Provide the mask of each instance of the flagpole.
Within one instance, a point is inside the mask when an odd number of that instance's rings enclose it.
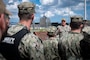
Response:
[[[86,0],[84,0],[84,18],[86,21]]]

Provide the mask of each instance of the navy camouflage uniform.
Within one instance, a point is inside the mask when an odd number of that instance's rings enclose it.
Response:
[[[81,33],[77,32],[69,31],[70,32],[66,32],[61,36],[58,44],[59,54],[61,58],[61,60],[82,60],[82,57],[80,53],[80,45],[79,47],[80,43],[81,39],[82,40],[84,36],[83,35],[81,31]],[[71,19],[71,23],[73,22],[77,23],[75,22],[82,22],[82,21],[81,17],[71,17],[74,19]],[[72,29],[72,28],[71,27],[71,29]]]
[[[43,43],[42,42],[36,35],[32,33],[29,33],[27,34],[22,38],[18,47],[18,49],[22,58],[28,58],[30,60],[45,60],[44,57]],[[26,12],[30,13],[34,13],[35,11],[35,5],[30,2],[24,2],[18,5],[19,11],[19,12],[28,13]],[[8,33],[10,36],[13,35],[18,32],[22,29],[26,27],[26,26],[22,25],[24,24],[18,23],[17,25],[13,26],[12,26],[8,29]],[[26,28],[26,29],[27,29],[28,28]]]
[[[55,26],[51,26],[47,28],[47,32],[49,32],[47,34],[52,36],[54,37],[49,37],[48,39],[43,41],[44,47],[44,51],[45,53],[44,52],[45,56],[45,60],[60,60],[60,58],[58,52],[58,44],[59,38],[55,36],[52,35],[55,35],[56,27]]]

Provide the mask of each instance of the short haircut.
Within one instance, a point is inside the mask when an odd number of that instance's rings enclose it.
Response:
[[[79,29],[79,28],[82,23],[83,22],[71,22],[70,25],[71,29],[76,30],[74,29]]]
[[[22,14],[18,13],[18,15],[21,21],[22,19],[27,20],[31,19],[31,15],[33,14],[26,13]]]

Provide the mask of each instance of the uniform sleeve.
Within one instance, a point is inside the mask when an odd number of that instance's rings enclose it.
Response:
[[[54,56],[53,60],[61,60],[61,59],[58,53],[58,41],[56,40],[52,40],[52,49],[53,47],[52,52]]]
[[[50,40],[46,40],[44,41],[43,42],[44,46],[44,50],[45,54],[44,52],[45,58],[45,60],[52,60],[51,56],[52,56],[51,52],[52,54],[51,50],[52,46],[51,45]]]
[[[61,58],[61,60],[66,60],[65,56],[66,57],[65,49],[66,51],[64,44],[65,42],[62,43],[63,39],[62,37],[58,43],[58,51],[59,55]]]
[[[20,54],[23,58],[27,58],[31,60],[44,60],[44,56],[43,45],[40,39],[37,39],[39,38],[34,35],[30,34],[28,35],[26,35],[21,41],[19,46],[19,50]]]
[[[57,47],[58,43],[56,40],[47,40],[45,41],[44,42],[44,48],[45,54],[44,52],[45,55],[45,59],[48,60],[60,60],[60,58],[58,54],[58,45]]]
[[[56,31],[55,34],[55,35],[59,35],[60,33],[60,26],[58,26]]]

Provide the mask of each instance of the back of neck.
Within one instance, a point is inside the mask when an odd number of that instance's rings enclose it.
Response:
[[[28,28],[28,30],[30,30],[31,22],[31,20],[25,21],[27,20],[20,20],[20,22],[18,23],[20,23]]]

